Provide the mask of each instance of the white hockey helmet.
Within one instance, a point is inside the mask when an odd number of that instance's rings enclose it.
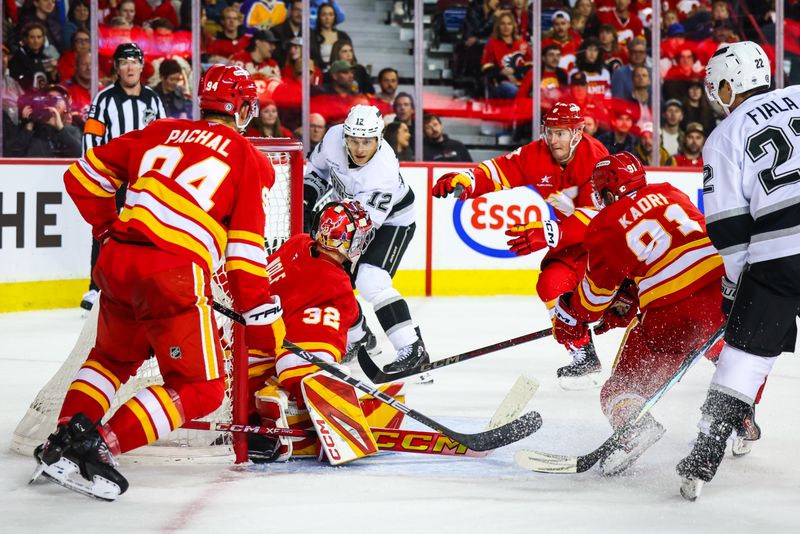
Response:
[[[352,107],[349,112],[343,124],[343,143],[348,155],[352,156],[347,141],[347,137],[356,138],[377,138],[377,143],[376,153],[380,147],[382,140],[382,135],[384,124],[381,112],[377,107],[368,105],[359,104]]]
[[[730,113],[729,108],[737,95],[757,88],[770,86],[770,74],[771,70],[769,60],[762,47],[751,41],[744,41],[736,43],[722,44],[709,60],[706,68],[705,89],[708,97],[712,102],[716,102],[722,107],[726,114]],[[724,79],[731,87],[731,96],[729,102],[723,102],[719,95],[720,84]]]

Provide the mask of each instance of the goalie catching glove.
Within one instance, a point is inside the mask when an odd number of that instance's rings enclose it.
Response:
[[[627,327],[637,314],[639,310],[639,303],[637,287],[633,280],[626,279],[621,285],[609,307],[605,310],[599,322],[594,329],[594,333],[600,335],[612,329],[622,327]]]
[[[280,296],[273,295],[270,302],[265,303],[242,314],[245,320],[246,328],[246,340],[248,347],[266,352],[274,355],[277,349],[283,346],[286,330],[282,315]]]
[[[563,345],[570,345],[584,338],[588,333],[588,328],[587,324],[575,317],[570,307],[570,302],[572,295],[571,291],[560,296],[554,309],[553,324],[553,335],[557,342]]]
[[[542,221],[534,221],[524,225],[518,225],[512,226],[506,231],[506,235],[512,237],[507,243],[509,249],[518,256],[522,256],[527,255],[547,247],[553,248],[558,245],[560,237],[560,231],[558,223],[553,220],[546,220]]]
[[[436,181],[432,189],[432,196],[439,198],[446,197],[458,189],[456,188],[460,185],[463,190],[458,198],[463,201],[469,199],[475,188],[475,177],[473,171],[467,170],[468,171],[446,173]]]

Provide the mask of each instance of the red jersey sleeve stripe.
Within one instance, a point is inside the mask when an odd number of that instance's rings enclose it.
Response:
[[[226,249],[225,254],[228,260],[235,259],[244,259],[258,265],[265,267],[267,258],[263,243],[256,245],[257,244],[230,242],[229,240]]]
[[[263,235],[259,235],[258,233],[241,230],[228,230],[228,239],[230,240],[241,241],[259,245],[263,248],[264,244],[264,239]]]
[[[70,176],[88,192],[95,197],[108,198],[115,196],[115,190],[108,191],[96,181],[88,177],[82,170],[77,162],[71,165],[66,174]]]
[[[243,260],[234,260],[228,259],[225,264],[226,272],[230,272],[240,270],[259,277],[267,279],[268,277],[265,265],[255,265]]]
[[[90,166],[99,173],[103,175],[116,184],[117,189],[122,183],[122,181],[117,174],[103,163],[96,155],[93,148],[88,150],[83,160]]]

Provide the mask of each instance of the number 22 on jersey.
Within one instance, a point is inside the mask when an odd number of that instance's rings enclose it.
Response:
[[[176,168],[184,156],[181,148],[176,146],[158,145],[143,154],[139,169],[138,177],[149,171],[156,171],[168,178],[172,178],[190,194],[204,211],[209,212],[215,204],[211,199],[231,170],[228,164],[213,156],[207,158],[184,169],[177,177],[173,177]]]

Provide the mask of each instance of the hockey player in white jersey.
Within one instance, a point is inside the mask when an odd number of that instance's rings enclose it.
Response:
[[[382,141],[383,120],[380,111],[374,106],[356,105],[350,111],[344,123],[330,128],[322,140],[310,154],[304,184],[305,220],[311,221],[313,205],[331,189],[332,200],[351,198],[359,201],[366,208],[377,230],[374,239],[353,268],[355,286],[362,297],[372,304],[382,327],[397,352],[397,358],[383,368],[387,372],[395,372],[418,366],[430,360],[417,328],[413,325],[408,305],[392,284],[392,279],[415,231],[414,194],[402,178],[397,157],[389,144]],[[376,343],[362,315],[359,319],[363,334],[361,341],[370,353]],[[357,350],[359,344],[355,344],[347,350],[349,357]]]
[[[704,207],[709,237],[723,258],[726,274],[722,284],[723,310],[728,317],[725,333],[725,343],[704,404],[701,409],[700,432],[690,454],[678,463],[677,470],[682,477],[681,494],[690,501],[697,498],[704,483],[713,478],[725,452],[726,440],[749,413],[761,386],[781,352],[794,350],[797,330],[795,321],[800,307],[800,153],[796,148],[800,143],[800,86],[770,91],[770,63],[762,48],[752,41],[721,45],[707,65],[705,85],[709,98],[720,104],[728,115],[711,134],[704,147]]]

